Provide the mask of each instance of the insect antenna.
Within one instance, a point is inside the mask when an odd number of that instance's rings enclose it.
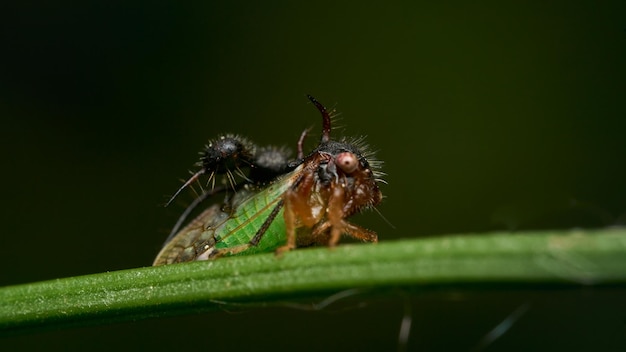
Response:
[[[326,108],[313,97],[311,95],[307,95],[308,99],[314,104],[321,114],[323,118],[323,132],[321,140],[322,143],[330,141],[331,123],[331,117]]]
[[[169,206],[174,199],[179,195],[179,193],[193,182],[194,182],[198,179],[200,175],[204,174],[204,169],[197,172],[188,179],[176,192],[165,205],[165,207]]]
[[[389,226],[393,229],[396,229],[396,227],[381,213],[379,209],[374,206],[372,206],[371,209],[373,209],[384,221]]]
[[[213,188],[209,191],[204,192],[197,197],[189,204],[185,210],[179,217],[176,223],[170,232],[164,244],[165,245],[171,241],[179,231],[183,224],[191,213],[198,205],[211,196],[216,194],[225,190],[225,187],[219,187],[217,188]]]

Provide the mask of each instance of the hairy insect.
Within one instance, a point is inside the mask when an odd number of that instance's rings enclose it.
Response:
[[[312,97],[308,97],[322,115],[322,136],[319,145],[306,156],[303,151],[303,142],[308,132],[304,131],[299,139],[297,157],[289,162],[287,150],[273,147],[259,148],[245,138],[234,135],[221,136],[207,145],[198,164],[201,168],[177,191],[174,197],[183,189],[206,174],[212,187],[205,195],[213,196],[223,189],[231,188],[236,191],[222,202],[211,206],[180,230],[173,233],[155,260],[153,265],[218,258],[223,256],[275,251],[279,254],[299,246],[322,245],[335,246],[343,233],[364,242],[377,242],[377,233],[346,221],[348,217],[365,209],[374,207],[382,201],[382,194],[378,187],[382,174],[378,169],[378,162],[373,160],[360,139],[331,140],[331,115],[324,106]],[[230,187],[216,188],[215,183],[216,175],[225,175]],[[236,184],[233,171],[244,180]]]

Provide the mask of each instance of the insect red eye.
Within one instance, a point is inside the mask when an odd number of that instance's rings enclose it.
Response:
[[[358,159],[354,153],[348,152],[342,152],[336,156],[336,163],[339,168],[346,173],[349,174],[353,172],[357,169],[358,165]]]

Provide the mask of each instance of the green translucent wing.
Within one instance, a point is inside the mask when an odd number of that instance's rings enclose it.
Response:
[[[260,191],[241,190],[232,198],[230,206],[230,212],[223,211],[221,205],[215,204],[208,208],[177,233],[175,237],[165,245],[152,265],[159,265],[212,258],[231,255],[241,255],[273,251],[286,243],[285,225],[281,206],[282,194],[293,184],[293,180],[301,171],[301,166],[290,173],[282,176]],[[256,234],[263,237],[257,245],[249,245]]]

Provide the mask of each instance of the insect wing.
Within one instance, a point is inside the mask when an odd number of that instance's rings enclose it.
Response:
[[[206,245],[214,245],[213,232],[228,220],[229,214],[222,211],[220,204],[214,204],[200,214],[186,226],[177,233],[161,250],[154,261],[153,265],[161,265],[195,260],[199,246]]]
[[[246,190],[240,190],[233,198],[230,205],[231,211],[226,213],[219,204],[212,205],[177,233],[170,242],[166,244],[154,261],[153,265],[159,265],[206,259],[211,259],[223,256],[270,252],[283,245],[286,241],[284,221],[281,206],[282,194],[290,187],[302,168],[298,168],[292,172],[279,178],[262,190],[257,192]],[[260,234],[263,239],[256,245],[250,244],[254,237]]]
[[[285,227],[282,206],[282,196],[293,184],[302,168],[301,167],[279,178],[262,190],[249,196],[238,204],[234,212],[227,221],[222,224],[214,233],[215,244],[214,248],[206,247],[206,251],[199,253],[199,259],[204,259],[232,255],[238,255],[271,252],[275,250],[286,243]],[[255,236],[263,237],[256,245],[251,245]]]

